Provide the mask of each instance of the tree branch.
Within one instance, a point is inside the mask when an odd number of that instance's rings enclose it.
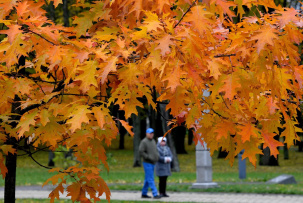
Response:
[[[195,4],[197,0],[195,0],[190,6],[187,10],[182,16],[178,22],[174,27],[175,28],[179,25],[185,16],[190,10],[194,5]]]
[[[214,58],[225,57],[236,56],[236,54],[225,54],[227,55],[223,54],[219,54],[219,55],[214,56]]]
[[[206,100],[202,98],[202,99],[204,102],[205,103],[206,103],[215,114],[224,119],[228,120],[228,118],[223,116],[214,110]]]
[[[40,37],[51,44],[55,46],[59,46],[58,45],[51,41],[39,34],[27,28],[23,28],[23,31],[31,33],[36,35]]]
[[[52,82],[43,80],[41,78],[37,78],[31,77],[27,75],[22,74],[14,72],[12,73],[5,73],[3,74],[9,77],[18,77],[27,78],[33,80],[34,82],[39,81],[37,82],[42,82],[52,84],[56,84],[56,82]],[[2,71],[0,71],[0,72],[4,72]]]

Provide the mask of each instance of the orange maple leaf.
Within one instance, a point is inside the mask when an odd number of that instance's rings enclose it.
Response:
[[[282,11],[281,9],[279,12],[279,10],[275,13],[278,13],[282,15],[276,18],[280,21],[279,24],[279,25],[281,29],[287,24],[290,22],[294,22],[294,23],[298,21],[299,19],[300,18],[295,15],[299,15],[298,11],[296,9],[292,8],[283,8],[286,9]]]
[[[177,64],[170,73],[167,74],[166,77],[163,78],[163,81],[168,81],[167,88],[171,88],[171,91],[174,92],[175,92],[176,88],[181,85],[180,78],[183,78],[180,76],[186,75],[184,74],[188,74],[184,71],[183,71],[181,67]]]
[[[118,119],[119,121],[122,125],[127,131],[131,136],[134,136],[134,134],[131,129],[134,128],[128,124],[128,123],[123,120]]]
[[[165,35],[165,36],[155,42],[160,44],[156,47],[156,49],[160,49],[161,51],[161,55],[164,56],[169,53],[170,53],[170,45],[175,45],[175,44],[172,40],[172,36],[168,34]]]
[[[243,126],[239,126],[238,129],[242,130],[237,134],[241,135],[241,139],[244,144],[246,141],[250,141],[251,136],[255,137],[259,136],[257,134],[258,130],[250,123],[247,123]]]
[[[228,75],[226,79],[224,81],[225,84],[220,88],[220,90],[225,92],[224,98],[225,97],[229,99],[232,100],[237,93],[237,89],[242,86],[241,85],[238,81],[238,77],[232,74],[231,74],[229,75]]]
[[[259,33],[257,34],[252,37],[251,37],[250,41],[255,40],[257,40],[256,46],[257,48],[257,52],[259,53],[264,49],[266,44],[273,45],[274,45],[274,39],[278,39],[278,35],[277,35],[275,30],[269,26],[266,26],[257,32]]]
[[[70,128],[71,132],[75,132],[76,129],[81,129],[82,122],[83,123],[88,123],[89,121],[89,119],[86,114],[91,113],[91,110],[88,109],[86,105],[80,105],[75,108],[75,110],[68,116],[73,117],[66,122],[67,124],[71,124]]]
[[[18,131],[18,134],[19,138],[23,136],[24,132],[29,131],[31,125],[35,125],[36,121],[35,122],[35,118],[38,112],[36,111],[31,112],[33,113],[29,113],[22,116],[19,123],[16,127],[17,128],[21,127],[20,128]]]
[[[276,158],[279,153],[278,149],[276,148],[280,146],[285,146],[282,143],[274,139],[274,135],[275,136],[277,135],[274,133],[270,133],[265,130],[262,130],[261,133],[262,137],[263,135],[264,141],[264,148],[269,147],[270,151],[270,154],[274,156]]]
[[[22,27],[16,24],[12,24],[14,25],[7,25],[9,29],[7,30],[0,30],[0,34],[4,34],[8,35],[8,40],[10,43],[11,44],[12,44],[18,34],[22,33],[23,32],[19,29]]]
[[[231,17],[235,17],[235,15],[232,10],[228,9],[231,7],[236,6],[236,4],[234,2],[225,0],[211,0],[211,4],[215,3],[216,4],[219,11],[219,14],[222,19],[224,18],[224,15],[222,14],[226,14],[228,15],[231,20],[233,18]]]
[[[5,161],[5,159],[2,153],[0,153],[0,169],[2,177],[5,178],[6,175],[8,171],[4,163]]]
[[[99,71],[97,72],[101,75],[97,78],[100,78],[101,80],[101,82],[103,85],[106,80],[108,75],[111,71],[116,71],[116,62],[118,61],[118,57],[113,57],[110,59],[108,59],[108,63]]]
[[[214,132],[217,133],[216,139],[219,140],[220,140],[223,136],[226,140],[229,135],[235,135],[236,131],[236,130],[233,123],[230,121],[224,121],[220,122],[220,123],[216,125],[216,128]]]

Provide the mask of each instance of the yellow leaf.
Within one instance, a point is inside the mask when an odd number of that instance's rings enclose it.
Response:
[[[45,126],[50,120],[49,119],[49,115],[50,117],[48,110],[44,109],[40,112],[40,121],[43,126]]]
[[[36,111],[31,112],[33,113],[27,113],[22,116],[19,123],[16,127],[17,128],[19,128],[18,132],[18,136],[19,138],[23,136],[24,132],[29,131],[30,127],[30,125],[35,125],[36,121],[35,122],[35,118],[38,112]]]
[[[81,71],[75,79],[75,81],[81,81],[80,89],[81,89],[83,93],[85,93],[90,89],[91,85],[98,87],[97,81],[95,76],[97,75],[96,72],[98,65],[97,61],[86,61],[84,65],[79,67],[79,68],[77,69]]]
[[[98,124],[101,129],[103,129],[105,122],[106,124],[105,117],[106,116],[111,116],[108,113],[108,109],[104,108],[106,109],[104,109],[100,107],[93,107],[92,109],[92,113],[93,112],[95,117],[97,120]]]
[[[125,113],[125,117],[126,119],[130,117],[133,113],[137,115],[138,113],[136,107],[138,106],[142,108],[143,108],[143,104],[137,100],[137,93],[135,92],[131,92],[131,96],[129,100],[127,101],[125,101],[125,108],[124,106]]]
[[[109,59],[107,64],[103,67],[101,69],[98,73],[101,75],[97,78],[101,78],[101,82],[103,85],[106,80],[108,75],[111,71],[116,71],[116,62],[118,61],[118,57],[111,57],[113,58]]]
[[[70,129],[72,133],[75,132],[76,129],[81,129],[82,123],[89,123],[89,119],[86,114],[91,113],[91,110],[88,109],[86,105],[80,105],[74,108],[76,109],[68,116],[73,118],[70,119],[65,123],[70,124],[71,124]]]
[[[131,136],[134,136],[134,134],[131,130],[133,127],[128,124],[128,123],[123,120],[118,119],[119,121]]]
[[[290,119],[286,119],[286,124],[285,122],[286,129],[282,132],[281,136],[284,136],[285,138],[285,142],[283,143],[286,143],[288,148],[290,148],[293,144],[295,140],[296,140],[300,141],[300,137],[297,134],[297,132],[303,132],[301,128],[296,127],[295,125],[298,125],[298,123]]]

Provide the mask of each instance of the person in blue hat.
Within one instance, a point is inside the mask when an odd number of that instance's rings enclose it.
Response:
[[[151,198],[151,197],[147,195],[148,189],[150,186],[154,199],[158,199],[162,197],[158,195],[157,187],[156,189],[154,178],[154,171],[155,165],[159,158],[159,156],[156,143],[154,139],[153,140],[154,135],[154,131],[151,127],[146,130],[146,137],[140,142],[139,149],[140,156],[143,158],[143,166],[145,174],[144,184],[142,190],[142,198]]]

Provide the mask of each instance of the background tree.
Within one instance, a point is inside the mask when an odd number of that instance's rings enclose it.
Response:
[[[256,165],[256,154],[262,154],[259,145],[270,148],[270,154],[277,158],[278,152],[277,148],[284,144],[274,139],[278,128],[286,127],[281,135],[289,147],[300,138],[296,135],[297,125],[297,109],[302,97],[302,69],[299,46],[302,42],[302,14],[293,8],[284,8],[269,0],[234,1],[212,0],[197,1],[185,0],[145,1],[137,0],[93,1],[77,0],[76,4],[83,12],[75,17],[70,27],[62,26],[47,19],[43,1],[23,0],[7,0],[0,2],[0,22],[4,26],[0,32],[3,36],[0,45],[0,138],[1,144],[0,167],[2,176],[6,178],[6,188],[14,186],[16,156],[25,153],[35,161],[32,154],[45,149],[55,150],[62,145],[74,151],[78,164],[67,168],[55,168],[50,171],[56,174],[47,181],[57,185],[49,196],[53,200],[66,190],[72,201],[98,200],[104,192],[109,200],[110,192],[102,177],[103,171],[98,167],[101,162],[108,169],[105,152],[103,145],[109,145],[118,133],[117,121],[133,136],[130,125],[125,121],[113,116],[110,111],[111,105],[119,105],[119,111],[124,111],[126,121],[133,115],[138,115],[137,108],[144,108],[141,98],[145,98],[147,103],[154,110],[158,110],[158,103],[167,102],[165,109],[172,117],[168,122],[165,136],[170,134],[171,130],[185,122],[186,128],[193,129],[195,142],[206,142],[211,153],[221,147],[228,153],[227,157],[232,165],[235,156],[244,149],[243,158],[248,158],[252,164]],[[5,202],[15,202],[14,194],[12,190],[5,190]],[[53,0],[54,9],[61,5],[62,0]],[[202,94],[206,90],[212,93],[208,98]],[[280,122],[282,114],[286,123],[282,126]],[[71,180],[71,184],[64,187]]]

